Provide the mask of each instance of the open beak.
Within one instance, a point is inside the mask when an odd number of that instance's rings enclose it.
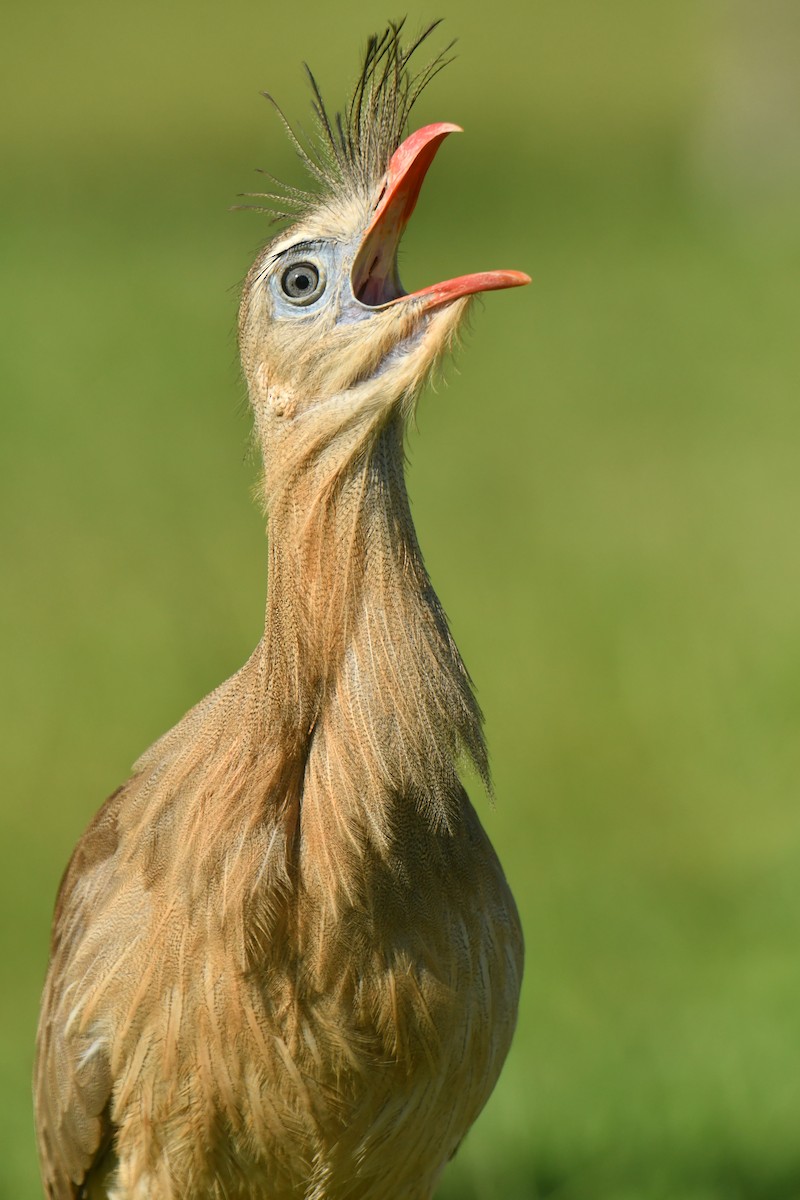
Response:
[[[351,277],[354,295],[363,304],[370,307],[382,307],[402,299],[421,300],[425,309],[433,308],[459,298],[480,292],[524,285],[531,282],[530,277],[519,271],[499,270],[460,276],[407,295],[400,283],[397,266],[397,252],[400,240],[415,207],[426,174],[442,141],[449,133],[462,131],[458,125],[437,122],[417,130],[402,143],[390,160],[382,193],[354,260]]]

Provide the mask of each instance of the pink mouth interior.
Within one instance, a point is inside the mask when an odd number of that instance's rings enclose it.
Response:
[[[409,136],[396,151],[390,162],[383,191],[353,262],[351,281],[354,295],[365,306],[379,308],[406,299],[423,301],[426,310],[478,292],[524,285],[530,282],[529,276],[517,271],[493,271],[467,275],[429,286],[409,295],[402,287],[397,266],[397,253],[401,238],[416,205],[425,176],[441,143],[449,133],[461,130],[458,126],[446,122],[424,127]]]
[[[416,205],[424,179],[441,143],[449,132],[459,131],[459,127],[448,123],[439,123],[417,131],[406,139],[394,154],[388,168],[384,189],[355,259],[352,271],[353,289],[357,299],[366,305],[378,307],[406,295],[399,278],[397,259],[399,243]]]

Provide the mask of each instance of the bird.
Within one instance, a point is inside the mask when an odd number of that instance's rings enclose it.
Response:
[[[433,25],[412,39],[397,22],[369,39],[344,110],[331,114],[309,70],[316,131],[308,136],[281,117],[310,176],[307,188],[278,184],[260,195],[281,226],[257,256],[242,286],[239,327],[241,361],[262,460],[269,569],[264,634],[248,661],[138,758],[126,783],[106,800],[77,844],[58,890],[37,1041],[34,1108],[44,1192],[52,1200],[426,1200],[496,1084],[514,1032],[523,965],[523,940],[518,913],[500,863],[460,779],[467,761],[491,790],[481,711],[416,540],[405,479],[405,436],[418,396],[453,344],[475,294],[530,283],[520,271],[486,271],[405,292],[397,268],[397,249],[436,151],[459,126],[441,121],[407,133],[411,107],[447,59],[450,47],[417,66]]]

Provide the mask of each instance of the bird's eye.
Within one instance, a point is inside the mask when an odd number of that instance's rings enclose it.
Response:
[[[286,297],[296,305],[307,305],[316,300],[324,290],[325,282],[318,267],[308,262],[301,262],[288,267],[281,276],[281,288]]]

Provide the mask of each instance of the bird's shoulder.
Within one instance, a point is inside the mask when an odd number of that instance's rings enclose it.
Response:
[[[113,857],[118,848],[120,839],[119,816],[123,804],[127,785],[122,785],[111,793],[94,816],[75,847],[62,876],[57,892],[51,932],[51,956],[56,955],[61,946],[70,914],[71,905],[92,875]]]
[[[105,1155],[111,1135],[107,1110],[113,1084],[107,1058],[100,1045],[84,1044],[76,1021],[70,1026],[75,988],[70,986],[70,967],[91,922],[92,906],[112,867],[119,842],[119,814],[124,802],[125,784],[111,794],[92,819],[69,860],[58,889],[52,926],[50,965],[44,991],[37,1044],[34,1089],[40,1157],[45,1188],[51,1200],[73,1200],[85,1194],[84,1184]]]

